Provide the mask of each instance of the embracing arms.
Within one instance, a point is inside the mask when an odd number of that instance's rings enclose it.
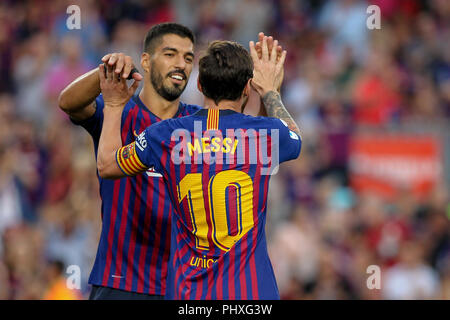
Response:
[[[96,98],[101,92],[99,72],[99,68],[96,68],[79,77],[67,86],[60,94],[58,100],[59,107],[73,119],[79,121],[87,119],[93,115],[96,109],[95,102]],[[102,59],[102,62],[106,63],[108,67],[115,68],[114,73],[121,76],[126,79],[129,75],[133,67],[133,62],[131,57],[121,53],[113,53],[105,55]],[[143,78],[139,73],[133,73],[133,79],[139,81]]]

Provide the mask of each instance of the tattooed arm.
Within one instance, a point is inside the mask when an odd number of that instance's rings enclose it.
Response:
[[[286,122],[290,130],[294,131],[297,135],[301,136],[300,131],[297,125],[283,104],[281,97],[279,93],[275,91],[270,91],[264,95],[262,99],[266,110],[269,117],[274,117],[282,120]]]
[[[289,129],[293,131],[300,136],[300,130],[291,116],[284,106],[282,102],[280,94],[277,92],[283,78],[283,67],[286,56],[286,51],[282,51],[281,57],[277,60],[277,55],[278,41],[275,39],[269,57],[268,42],[267,38],[265,35],[262,41],[262,53],[260,57],[258,54],[254,42],[250,40],[250,51],[254,65],[254,75],[250,85],[258,92],[262,99],[268,116],[278,118],[284,121],[288,124]]]

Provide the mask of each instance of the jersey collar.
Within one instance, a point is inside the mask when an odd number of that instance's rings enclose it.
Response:
[[[142,101],[139,96],[139,94],[137,94],[133,96],[133,98],[134,102],[141,108],[148,112],[158,119],[161,120],[163,120],[162,119],[153,113]],[[184,109],[184,105],[180,100],[178,107],[178,109],[176,113],[172,118],[175,118],[179,116],[182,111],[183,107]]]
[[[223,116],[235,114],[239,113],[235,111],[230,109],[226,109],[222,110],[219,110],[219,115],[221,116]],[[206,109],[201,109],[195,113],[194,114],[194,115],[203,116],[207,116],[208,114],[208,110],[210,109],[204,108]]]

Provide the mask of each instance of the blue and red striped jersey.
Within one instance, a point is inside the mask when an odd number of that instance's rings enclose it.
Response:
[[[228,110],[203,109],[190,116],[166,120],[148,128],[136,138],[136,142],[121,148],[116,153],[117,163],[126,175],[132,175],[154,166],[157,171],[162,173],[175,209],[172,221],[172,244],[169,262],[168,286],[166,298],[171,299],[280,299],[266,244],[265,227],[269,179],[277,170],[278,164],[298,157],[301,147],[301,139],[282,120],[268,117],[254,117]]]
[[[95,261],[89,280],[91,284],[140,293],[164,295],[166,290],[166,280],[170,247],[170,218],[173,208],[161,174],[151,168],[139,175],[115,180],[102,179],[98,176],[102,203],[101,208],[102,227],[100,240]],[[123,145],[131,143],[146,128],[162,120],[148,110],[138,96],[134,96],[125,106],[122,114],[121,125],[121,136]],[[97,109],[94,115],[85,121],[80,122],[72,121],[86,129],[93,138],[96,157],[103,120],[103,114],[104,102],[101,94],[96,100]],[[194,113],[202,107],[180,103],[176,118]]]

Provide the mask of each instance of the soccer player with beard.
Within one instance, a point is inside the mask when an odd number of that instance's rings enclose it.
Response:
[[[93,286],[89,299],[162,299],[166,290],[167,263],[170,247],[170,222],[169,217],[173,210],[161,174],[149,167],[145,172],[136,176],[113,180],[98,177],[100,186],[102,229],[95,262],[88,282]],[[144,77],[137,73],[133,73],[134,83],[127,89],[127,95],[123,96],[120,127],[121,141],[124,145],[131,143],[147,127],[164,119],[186,116],[195,113],[201,107],[182,103],[179,98],[185,88],[192,70],[194,55],[194,35],[187,27],[173,23],[162,23],[151,28],[145,38],[141,61]],[[103,123],[109,113],[103,113],[105,102],[101,94],[99,72],[103,73],[109,79],[127,79],[133,66],[131,58],[122,54],[115,53],[106,55],[102,60],[105,64],[78,78],[62,91],[59,98],[59,107],[69,115],[72,122],[85,128],[93,138],[96,157]],[[142,79],[143,87],[138,96],[133,95]]]
[[[100,176],[107,178],[117,178],[139,174],[152,166],[162,173],[175,210],[172,219],[172,238],[166,299],[280,299],[274,274],[267,251],[265,229],[268,189],[270,175],[278,164],[298,157],[301,149],[300,131],[290,115],[285,108],[277,91],[282,81],[285,50],[277,60],[277,41],[269,51],[266,36],[262,42],[262,53],[259,57],[254,44],[250,43],[251,56],[240,44],[228,41],[215,41],[210,44],[204,57],[200,58],[198,88],[204,95],[206,108],[186,117],[165,120],[144,130],[132,144],[124,145],[120,137],[120,118],[128,88],[123,80],[101,78],[101,85],[105,98],[105,120],[99,143],[97,165]],[[255,117],[241,114],[247,102],[252,86],[261,97],[269,117]]]

